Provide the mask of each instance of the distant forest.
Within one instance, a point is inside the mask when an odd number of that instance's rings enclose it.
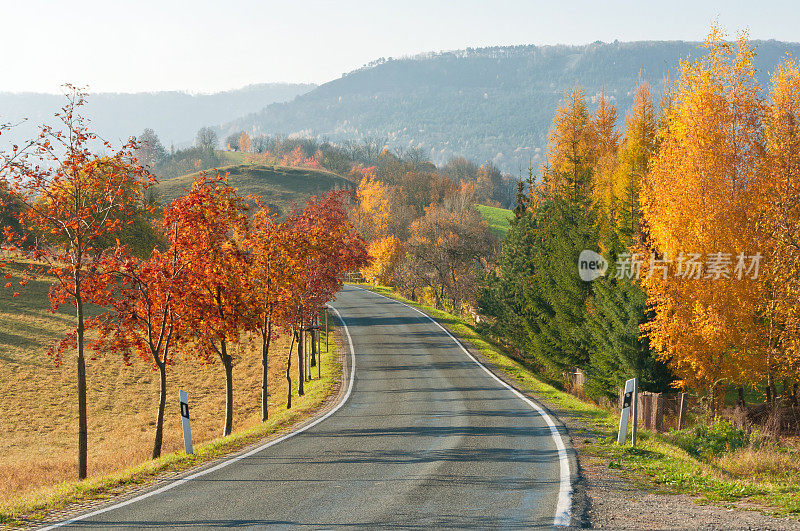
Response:
[[[640,79],[651,84],[657,99],[669,74],[674,80],[680,58],[703,56],[698,42],[662,41],[603,43],[598,42],[583,46],[529,46],[497,47],[427,54],[410,58],[377,60],[334,81],[322,85],[290,102],[269,105],[264,110],[230,122],[220,132],[221,137],[243,129],[255,136],[262,134],[298,134],[336,141],[384,137],[391,148],[402,151],[411,148],[422,148],[433,163],[442,164],[454,156],[461,156],[479,163],[490,162],[502,170],[517,175],[531,164],[536,168],[545,160],[547,137],[555,110],[567,91],[578,85],[585,90],[590,107],[594,107],[601,93],[605,92],[623,116],[633,102],[633,89]],[[800,44],[771,41],[753,41],[761,84],[769,83],[770,68],[785,54],[800,55]]]
[[[439,166],[454,157],[462,157],[480,164],[488,163],[515,177],[525,176],[530,165],[536,170],[546,159],[547,133],[551,129],[553,114],[566,92],[580,85],[592,111],[603,93],[616,105],[621,118],[632,105],[633,89],[641,79],[651,85],[657,105],[667,77],[675,79],[680,58],[703,56],[699,42],[665,41],[594,43],[582,46],[526,46],[496,47],[424,54],[407,58],[381,58],[323,85],[264,84],[216,94],[197,95],[175,92],[90,95],[86,109],[94,130],[114,144],[152,128],[167,148],[189,148],[199,127],[214,126],[220,140],[245,130],[252,137],[310,137],[322,143],[379,141],[398,154],[414,149]],[[0,94],[0,123],[17,122],[26,116],[30,120],[14,129],[12,134],[25,139],[33,134],[32,124],[44,122],[60,107],[61,96],[41,94]],[[772,68],[787,53],[800,57],[800,44],[772,41],[753,41],[760,84],[768,85]],[[0,147],[15,139],[5,134]]]

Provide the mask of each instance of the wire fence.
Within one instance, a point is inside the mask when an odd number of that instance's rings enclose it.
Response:
[[[709,423],[710,417],[707,402],[696,396],[684,392],[670,393],[660,393],[640,392],[638,396],[637,409],[638,426],[652,431],[661,432],[690,428],[700,423]],[[737,427],[749,431],[757,428],[767,434],[779,436],[800,436],[800,407],[795,404],[757,404],[748,406],[741,406],[721,408],[716,413],[717,418],[725,418]],[[616,409],[620,411],[624,392],[620,389]]]

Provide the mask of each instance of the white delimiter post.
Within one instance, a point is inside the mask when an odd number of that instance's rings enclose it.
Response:
[[[622,445],[626,442],[629,418],[632,413],[633,420],[632,445],[636,446],[637,414],[637,409],[638,379],[634,378],[626,381],[620,420],[618,438],[618,444]]]
[[[193,454],[192,440],[189,415],[188,401],[188,397],[186,392],[180,389],[179,394],[181,415],[184,441],[185,453],[188,454]]]

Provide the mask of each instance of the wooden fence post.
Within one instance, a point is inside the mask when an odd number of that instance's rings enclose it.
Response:
[[[662,393],[655,393],[654,398],[655,403],[654,405],[653,430],[656,432],[663,432],[663,419],[664,401]]]
[[[680,401],[679,415],[678,424],[678,430],[682,430],[684,426],[686,409],[686,393],[682,391]]]
[[[643,392],[639,393],[640,400],[639,417],[642,423],[642,427],[648,429],[652,429],[652,421],[651,394],[648,392]]]

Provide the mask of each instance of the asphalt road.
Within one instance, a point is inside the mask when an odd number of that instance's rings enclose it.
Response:
[[[302,432],[209,472],[202,472],[99,514],[67,523],[67,527],[135,528],[305,527],[312,528],[429,528],[433,527],[514,528],[546,527],[569,522],[569,469],[562,443],[548,419],[483,369],[441,328],[411,308],[363,290],[346,286],[333,304],[346,324],[356,359],[352,392],[339,410]]]

